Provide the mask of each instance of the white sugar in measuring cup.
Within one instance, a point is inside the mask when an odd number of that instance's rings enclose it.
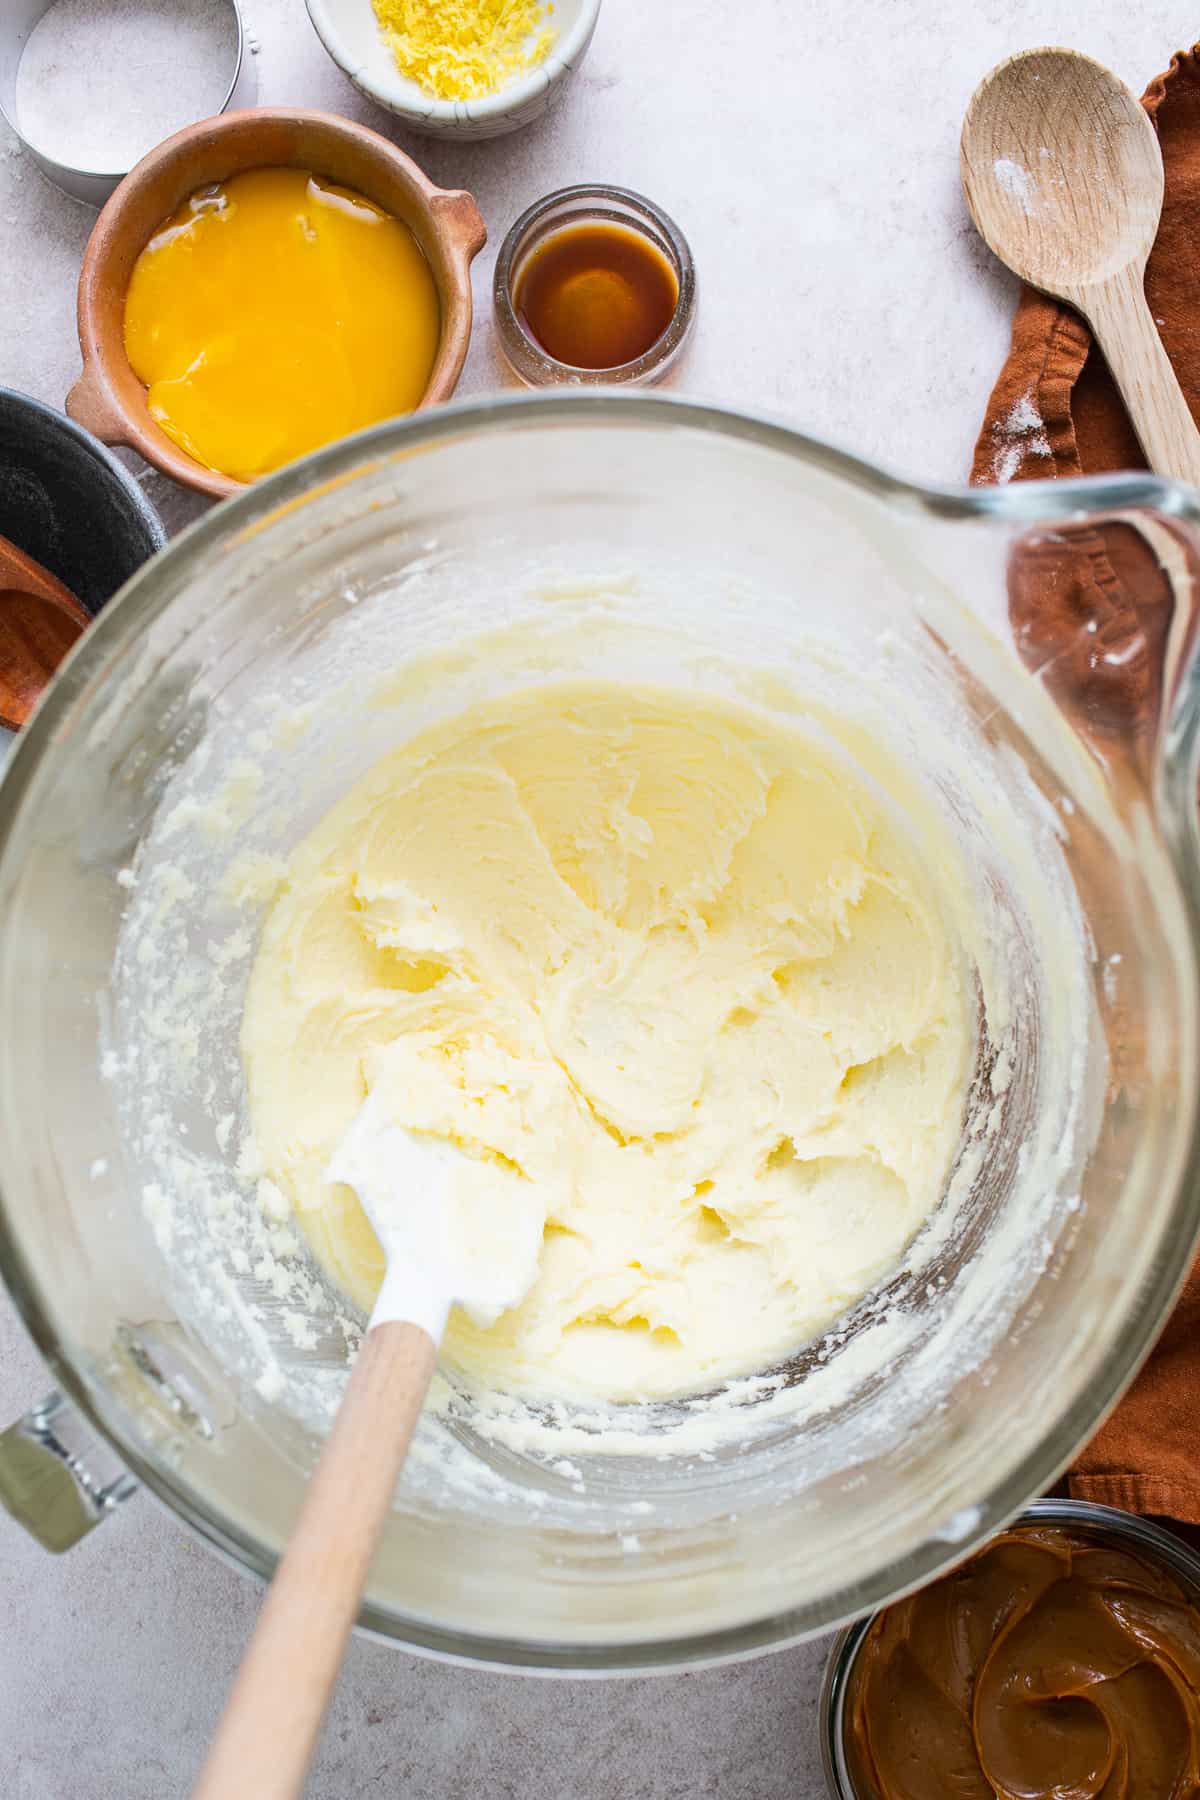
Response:
[[[50,180],[74,198],[99,207],[138,160],[160,140],[199,119],[254,104],[256,80],[238,0],[145,0],[135,10],[124,0],[6,0],[0,12],[0,113],[34,162]]]

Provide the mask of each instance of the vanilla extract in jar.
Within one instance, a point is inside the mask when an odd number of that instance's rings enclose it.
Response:
[[[519,273],[513,297],[517,316],[527,333],[557,361],[579,368],[606,371],[634,361],[648,352],[668,328],[679,298],[679,284],[674,269],[660,250],[644,234],[623,225],[601,222],[568,226],[551,234],[529,257]]]
[[[636,385],[658,380],[676,356],[691,325],[695,303],[695,276],[688,244],[672,221],[651,203],[621,188],[575,188],[558,191],[526,211],[508,234],[497,261],[494,294],[499,341],[515,373],[531,385],[605,383]]]

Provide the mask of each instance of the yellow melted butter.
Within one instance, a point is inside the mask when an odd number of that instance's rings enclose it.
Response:
[[[434,277],[410,229],[362,196],[296,169],[264,167],[191,195],[154,236],[135,264],[126,301],[125,344],[131,367],[147,387],[150,413],[180,448],[216,472],[247,482],[351,432],[417,407],[425,391],[438,347],[441,314]]]

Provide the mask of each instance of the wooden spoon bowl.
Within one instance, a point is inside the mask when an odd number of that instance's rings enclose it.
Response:
[[[86,614],[82,621],[49,598],[14,589],[0,589],[0,724],[14,731],[23,727],[54,673],[86,628]]]
[[[90,614],[57,578],[8,539],[0,536],[0,725],[16,731],[22,727],[63,659],[90,623]]]
[[[1132,92],[1105,67],[1071,50],[1046,48],[1027,51],[1002,63],[984,79],[968,104],[962,135],[962,175],[971,212],[985,239],[1026,282],[1055,293],[1082,292],[1134,263],[1143,268],[1157,232],[1164,187],[1162,159],[1153,123]]]

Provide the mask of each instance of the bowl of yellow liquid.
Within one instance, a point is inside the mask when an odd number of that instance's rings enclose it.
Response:
[[[465,360],[473,320],[469,266],[487,234],[471,195],[436,188],[412,160],[383,137],[346,120],[322,113],[263,109],[216,118],[181,132],[149,154],[113,194],[97,221],[81,269],[78,319],[84,371],[66,400],[68,413],[106,443],[127,445],[182,484],[219,497],[352,432],[445,400],[453,391]]]

